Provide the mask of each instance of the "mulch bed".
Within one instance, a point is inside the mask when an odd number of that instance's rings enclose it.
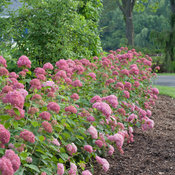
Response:
[[[151,118],[155,123],[154,129],[144,132],[140,128],[136,128],[134,132],[134,142],[130,144],[123,146],[124,151],[124,155],[120,155],[116,152],[113,157],[106,157],[110,164],[110,170],[106,173],[97,165],[95,165],[95,175],[102,175],[106,174],[111,175],[175,175],[175,99],[165,96],[160,95],[156,103],[156,104],[152,110],[153,114]]]

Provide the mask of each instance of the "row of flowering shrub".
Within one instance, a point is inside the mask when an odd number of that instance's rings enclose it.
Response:
[[[17,73],[8,71],[5,59],[0,55],[0,159],[0,171],[2,175],[24,174],[27,175],[39,174],[44,175],[51,175],[56,174],[61,175],[65,174],[74,175],[78,174],[87,175],[93,174],[92,161],[96,161],[106,173],[110,166],[107,160],[103,156],[107,154],[113,155],[114,150],[124,154],[123,145],[126,140],[128,143],[133,142],[133,130],[135,126],[141,127],[143,131],[154,127],[154,121],[150,119],[151,113],[150,109],[154,104],[157,98],[158,90],[151,87],[151,79],[156,75],[151,72],[152,59],[148,56],[144,56],[133,49],[128,51],[127,48],[122,48],[112,52],[108,56],[100,58],[95,57],[90,61],[86,59],[76,60],[58,60],[55,65],[47,63],[40,67],[35,68],[34,71],[30,71],[31,66],[31,62],[27,56],[21,56],[16,64],[22,69]]]

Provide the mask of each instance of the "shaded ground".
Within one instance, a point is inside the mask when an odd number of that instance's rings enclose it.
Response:
[[[156,80],[155,79],[154,84],[164,86],[170,86],[175,87],[175,76],[165,75],[160,75],[162,76],[158,76]]]
[[[106,174],[111,175],[175,175],[175,99],[171,99],[170,97],[160,95],[157,101],[155,106],[153,110],[153,116],[151,117],[155,122],[155,128],[152,130],[146,132],[142,132],[141,129],[136,129],[134,135],[135,142],[130,144],[123,147],[125,152],[124,155],[115,154],[114,157],[106,157],[110,164],[110,170],[106,173],[103,172],[98,165],[95,169],[95,175],[101,175]]]

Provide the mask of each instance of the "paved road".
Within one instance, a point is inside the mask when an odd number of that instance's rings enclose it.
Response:
[[[158,85],[167,86],[175,87],[175,76],[161,75],[162,76],[158,76],[156,80],[155,79],[154,84]]]

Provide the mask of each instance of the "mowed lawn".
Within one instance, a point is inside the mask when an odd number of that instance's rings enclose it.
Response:
[[[171,96],[169,97],[175,98],[175,87],[162,86],[158,85],[155,85],[153,86],[159,89],[159,94],[164,95]]]

